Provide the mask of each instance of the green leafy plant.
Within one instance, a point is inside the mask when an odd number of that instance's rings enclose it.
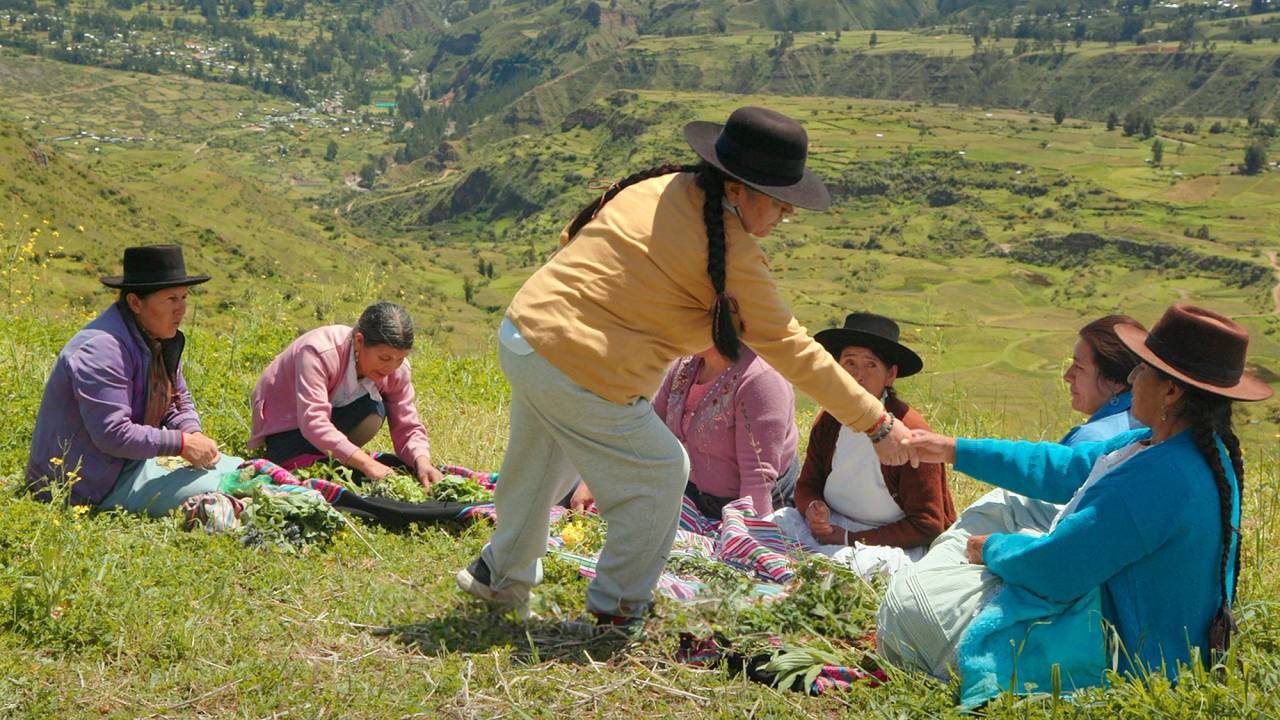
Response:
[[[444,502],[475,502],[480,503],[492,501],[492,492],[482,487],[472,479],[454,475],[448,475],[431,485],[431,499]]]
[[[381,479],[365,483],[361,489],[364,494],[377,497],[383,497],[405,502],[425,502],[431,499],[417,478],[403,473],[394,472]]]
[[[291,552],[296,552],[305,545],[326,542],[343,526],[344,521],[340,514],[316,493],[279,493],[266,490],[262,485],[254,488],[240,517],[242,524],[241,542],[249,546],[269,545]]]

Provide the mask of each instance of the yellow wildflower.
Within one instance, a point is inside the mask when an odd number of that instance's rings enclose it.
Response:
[[[568,546],[576,546],[580,544],[585,540],[586,534],[582,528],[576,524],[569,524],[564,527],[561,533],[561,537]]]

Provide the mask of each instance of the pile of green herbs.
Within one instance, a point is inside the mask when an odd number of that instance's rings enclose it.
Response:
[[[292,471],[294,475],[302,479],[320,479],[332,482],[366,497],[382,497],[404,502],[426,502],[430,501],[474,503],[492,502],[492,491],[481,486],[473,479],[457,475],[446,475],[440,480],[432,484],[429,490],[423,487],[420,481],[412,475],[397,471],[377,480],[372,480],[354,473],[350,468],[336,463],[319,462],[310,466]]]
[[[247,546],[268,546],[291,552],[298,552],[308,545],[328,543],[344,524],[344,518],[317,492],[280,492],[259,484],[243,499],[247,505],[238,517],[241,523],[240,541]]]

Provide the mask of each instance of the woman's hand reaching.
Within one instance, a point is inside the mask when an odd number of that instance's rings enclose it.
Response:
[[[933,463],[955,463],[956,438],[935,433],[930,431],[918,429],[910,432],[909,438],[905,441],[907,446],[913,450],[920,462]]]
[[[905,426],[901,421],[895,421],[888,435],[872,445],[875,450],[879,460],[882,464],[894,466],[910,463],[912,467],[917,467],[921,461],[916,451],[909,443],[912,431]]]

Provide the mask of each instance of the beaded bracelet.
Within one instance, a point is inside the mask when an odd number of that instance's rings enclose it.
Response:
[[[893,414],[886,411],[880,423],[871,432],[867,433],[872,443],[878,443],[888,436],[892,431],[895,421]]]

